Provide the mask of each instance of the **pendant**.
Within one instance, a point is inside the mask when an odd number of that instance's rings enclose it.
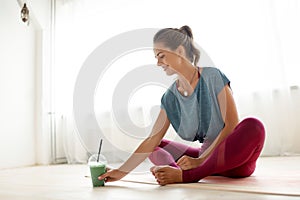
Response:
[[[188,92],[186,91],[184,91],[183,94],[186,98],[188,96]]]

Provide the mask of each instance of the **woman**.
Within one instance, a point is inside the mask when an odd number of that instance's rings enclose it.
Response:
[[[249,118],[245,119],[239,123],[238,115],[230,87],[230,82],[226,76],[218,69],[209,67],[199,67],[196,65],[200,57],[200,53],[193,43],[193,37],[191,29],[187,26],[184,26],[179,29],[168,28],[158,31],[154,37],[154,51],[158,66],[162,67],[167,75],[177,74],[178,78],[163,95],[161,102],[161,109],[153,128],[150,136],[143,141],[127,161],[118,169],[110,170],[98,179],[103,179],[107,182],[119,180],[131,171],[148,157],[156,165],[150,169],[160,186],[173,183],[181,183],[196,182],[205,177],[211,175],[220,175],[228,177],[245,177],[249,176],[254,172],[256,162],[263,147],[265,136],[264,128],[261,122],[253,118]],[[170,124],[171,124],[180,137],[189,141],[194,141],[198,140],[202,144],[201,148],[195,148],[176,142],[163,139]]]

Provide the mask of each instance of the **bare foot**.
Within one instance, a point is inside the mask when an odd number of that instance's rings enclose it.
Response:
[[[160,185],[172,184],[173,183],[181,183],[182,181],[182,171],[180,168],[176,168],[171,166],[167,166],[167,165],[165,166],[157,166],[151,167],[151,169],[150,170],[155,177],[157,181]]]

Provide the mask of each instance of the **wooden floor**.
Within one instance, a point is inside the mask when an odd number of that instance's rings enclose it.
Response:
[[[6,200],[17,199],[27,200],[44,199],[58,199],[56,200],[71,199],[126,199],[130,200],[139,199],[164,199],[168,200],[179,199],[189,200],[206,199],[271,199],[269,200],[282,199],[286,200],[293,199],[300,199],[300,157],[263,157],[259,159],[256,172],[251,177],[242,179],[233,179],[221,177],[208,177],[202,180],[198,183],[188,184],[178,184],[163,186],[157,185],[150,173],[133,173],[124,178],[124,180],[108,184],[104,187],[97,188],[93,188],[89,176],[87,165],[63,165],[37,166],[22,168],[0,170],[0,199]]]

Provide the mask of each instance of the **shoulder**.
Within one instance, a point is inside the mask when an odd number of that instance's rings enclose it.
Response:
[[[203,67],[201,75],[202,75],[204,79],[217,78],[219,78],[225,80],[229,80],[225,74],[218,68],[214,67]]]
[[[204,81],[208,86],[210,89],[216,91],[216,93],[219,93],[224,86],[228,84],[229,85],[230,85],[230,81],[227,77],[222,71],[217,68],[213,67],[204,67],[202,71],[202,77]]]
[[[215,67],[204,67],[203,66],[202,71],[203,76],[213,76],[223,74],[220,70],[221,69],[219,69]]]

